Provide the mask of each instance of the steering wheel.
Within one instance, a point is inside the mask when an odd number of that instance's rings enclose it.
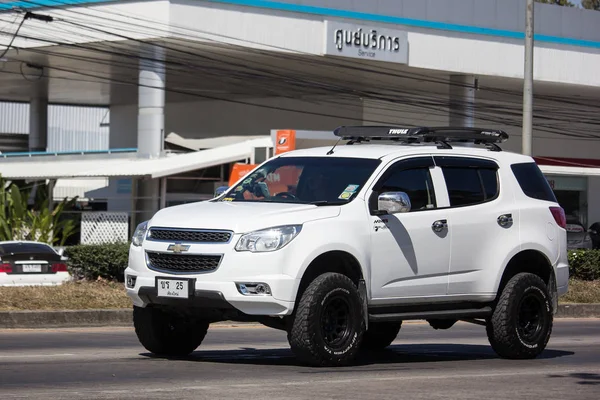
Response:
[[[293,200],[298,200],[297,196],[289,192],[280,192],[276,194],[272,197],[276,197],[289,198]]]

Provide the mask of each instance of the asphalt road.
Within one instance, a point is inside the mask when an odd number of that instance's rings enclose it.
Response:
[[[0,398],[4,400],[22,398],[49,399],[272,399],[475,399],[479,400],[500,399],[600,399],[600,320],[591,320],[557,320],[548,349],[538,359],[523,361],[502,360],[495,356],[488,344],[483,327],[461,323],[446,331],[436,331],[421,323],[405,324],[394,345],[382,353],[365,355],[354,366],[342,368],[312,368],[298,365],[292,355],[282,332],[263,327],[211,328],[202,346],[188,358],[171,360],[152,357],[139,344],[131,328],[28,330],[0,330]]]

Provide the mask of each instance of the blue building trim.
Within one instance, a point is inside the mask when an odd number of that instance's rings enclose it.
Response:
[[[506,30],[448,23],[368,13],[314,6],[284,3],[268,0],[204,0],[209,2],[267,9],[315,15],[359,20],[372,22],[387,23],[422,28],[462,33],[516,39],[524,39],[524,32]],[[35,8],[42,6],[61,6],[113,2],[118,0],[33,0],[38,4],[33,4],[26,1],[18,1],[0,4],[0,10],[8,10],[14,7]],[[600,49],[600,41],[594,41],[547,35],[535,34],[535,40],[539,42]]]

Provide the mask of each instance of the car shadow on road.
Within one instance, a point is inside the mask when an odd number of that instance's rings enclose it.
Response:
[[[449,344],[422,344],[418,345],[394,345],[380,351],[364,351],[360,353],[350,367],[373,365],[395,364],[400,365],[406,364],[451,361],[462,361],[500,359],[489,346],[483,345]],[[173,360],[248,365],[282,366],[304,366],[295,357],[290,349],[257,349],[249,347],[234,350],[214,351],[202,351],[201,348],[186,357],[162,357],[147,353],[141,353],[140,355],[151,358],[166,358]],[[537,359],[549,359],[573,355],[573,352],[547,349]]]
[[[577,384],[584,385],[600,385],[600,374],[596,373],[570,373],[568,374],[564,374],[548,375],[549,378],[567,378],[578,379]]]

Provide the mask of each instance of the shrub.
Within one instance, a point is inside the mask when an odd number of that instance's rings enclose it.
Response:
[[[600,250],[575,250],[573,251],[569,251],[569,272],[571,278],[589,281],[600,279]]]
[[[124,271],[128,263],[128,259],[129,243],[111,243],[113,244],[89,245],[82,245],[72,246],[65,249],[65,254],[68,258],[67,262],[71,275],[76,279],[96,280],[99,278],[124,282]]]

